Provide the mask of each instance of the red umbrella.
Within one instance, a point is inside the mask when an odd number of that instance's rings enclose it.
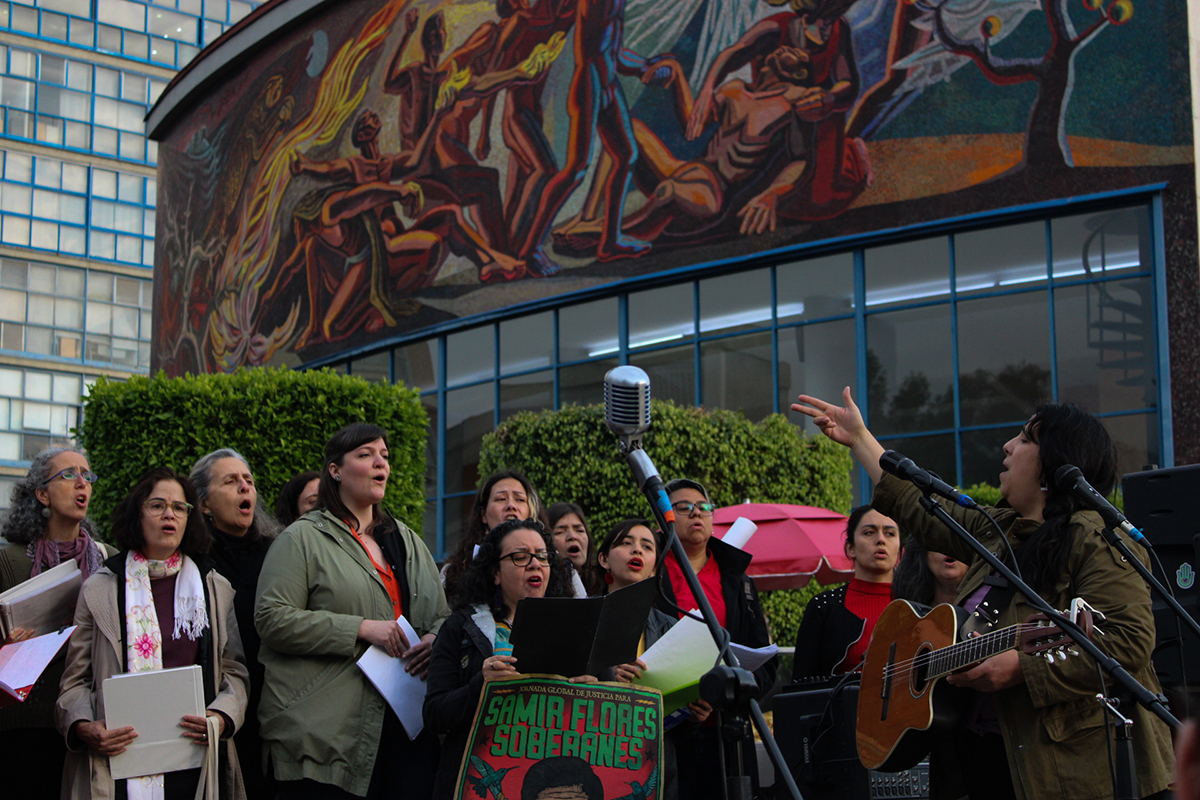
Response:
[[[713,519],[714,534],[721,539],[738,517],[744,517],[758,525],[757,530],[743,548],[754,557],[748,572],[754,579],[759,590],[802,588],[814,578],[822,584],[844,582],[850,580],[853,571],[851,561],[845,555],[844,546],[847,517],[827,509],[798,505],[759,503],[748,503],[716,509]]]

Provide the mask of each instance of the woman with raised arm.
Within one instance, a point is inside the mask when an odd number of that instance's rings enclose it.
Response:
[[[876,623],[891,599],[892,576],[900,551],[900,532],[894,520],[874,510],[868,505],[854,509],[848,519],[844,550],[853,565],[853,576],[849,584],[817,594],[806,606],[796,640],[792,679],[822,678],[857,670],[860,666]]]
[[[1000,484],[1003,503],[987,510],[1005,533],[1024,579],[1055,608],[1064,609],[1078,596],[1106,615],[1097,644],[1152,692],[1162,692],[1149,658],[1156,638],[1149,591],[1141,577],[1099,536],[1103,520],[1053,484],[1054,474],[1063,465],[1074,464],[1097,491],[1108,495],[1117,480],[1116,448],[1100,420],[1071,404],[1041,404],[1004,448]],[[1094,663],[1085,656],[1052,661],[1010,650],[946,679],[951,684],[976,689],[985,699],[966,726],[971,735],[958,737],[964,776],[971,781],[971,797],[1015,796],[1024,799],[1051,795],[1089,800],[1113,797],[1105,712],[1094,696],[1103,688]],[[924,511],[917,487],[882,471],[878,460],[885,450],[866,427],[847,387],[840,406],[803,394],[791,409],[808,415],[827,437],[848,447],[876,484],[872,507],[892,517],[924,546],[969,563],[956,598],[967,610],[988,618],[999,628],[1024,621],[1034,611],[1024,598],[994,585],[989,565],[952,531]],[[1141,707],[1121,706],[1132,719],[1139,795],[1143,798],[1166,791],[1173,767],[1170,736],[1165,724]],[[1008,550],[983,512],[942,503],[970,534],[1002,558]],[[993,731],[1001,733],[1008,769],[989,773],[985,766]],[[1128,546],[1144,560],[1144,551],[1130,539]],[[1011,778],[1011,790],[996,784],[1001,777]]]
[[[299,518],[275,539],[262,566],[254,616],[262,642],[260,660],[265,668],[265,682],[259,712],[263,745],[269,756],[280,799],[428,797],[439,750],[436,739],[427,729],[411,741],[394,712],[356,663],[368,646],[377,645],[394,658],[406,658],[409,673],[425,676],[435,635],[449,613],[435,564],[421,537],[393,518],[382,506],[390,473],[387,431],[369,423],[354,423],[340,430],[327,442],[320,482],[320,509]],[[396,620],[406,617],[421,639],[408,642]]]

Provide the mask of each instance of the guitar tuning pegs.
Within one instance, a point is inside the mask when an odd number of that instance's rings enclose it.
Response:
[[[1075,647],[1071,647],[1066,651],[1071,655],[1077,657],[1081,654]]]
[[[1061,650],[1061,649],[1057,651],[1057,654],[1058,658],[1061,662],[1066,660],[1066,653]]]

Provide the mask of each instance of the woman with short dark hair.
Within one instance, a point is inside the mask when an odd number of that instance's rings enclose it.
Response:
[[[1079,596],[1107,616],[1097,644],[1152,692],[1162,692],[1151,662],[1155,631],[1148,586],[1100,536],[1104,520],[1054,483],[1055,474],[1063,465],[1073,464],[1099,493],[1107,495],[1118,477],[1116,447],[1101,421],[1072,404],[1041,404],[1002,449],[1001,506],[987,509],[1012,547],[1023,578],[1053,607],[1063,609]],[[977,691],[982,701],[965,736],[956,737],[960,765],[972,765],[964,774],[972,797],[1008,793],[1023,799],[1043,795],[1052,787],[1070,786],[1070,796],[1085,800],[1111,797],[1106,714],[1095,698],[1103,684],[1090,657],[1050,661],[1010,649],[946,680]],[[925,546],[969,563],[957,600],[968,612],[980,614],[998,628],[1020,623],[1033,612],[1029,603],[1017,593],[1008,598],[991,577],[991,565],[921,506],[921,491],[914,485],[882,471],[879,461],[885,450],[867,428],[848,388],[843,390],[843,407],[802,394],[792,410],[808,415],[829,439],[846,446],[876,484],[871,506],[901,522],[905,530]],[[1138,792],[1143,797],[1165,791],[1171,779],[1172,756],[1169,731],[1159,719],[1138,705],[1122,712],[1131,717]],[[947,512],[998,557],[1005,558],[1008,549],[983,512],[943,502]],[[985,762],[997,751],[1007,754],[991,772]],[[1128,546],[1144,561],[1142,547],[1129,539]]]
[[[57,726],[70,749],[63,778],[63,798],[117,797],[189,800],[197,794],[201,770],[196,769],[128,779],[119,787],[111,776],[108,759],[125,751],[138,734],[132,728],[106,729],[103,681],[113,675],[196,665],[203,667],[206,716],[213,717],[220,737],[220,775],[209,778],[219,783],[223,797],[246,797],[232,736],[243,721],[247,700],[248,675],[233,605],[233,588],[206,556],[211,537],[196,511],[196,494],[189,479],[168,468],[156,468],[145,473],[112,513],[112,528],[120,551],[86,581],[80,593],[56,713]],[[209,724],[199,716],[185,716],[179,723],[185,737],[207,747]]]
[[[434,561],[420,536],[393,518],[383,505],[390,473],[387,431],[375,425],[357,422],[338,431],[326,444],[319,489],[321,508],[294,521],[274,542],[263,564],[254,616],[263,643],[260,659],[265,667],[265,686],[259,709],[260,731],[282,798],[421,797],[429,795],[437,760],[438,743],[428,730],[411,741],[393,711],[356,663],[368,646],[377,645],[393,657],[406,657],[408,672],[424,676],[435,635],[449,613]],[[396,621],[403,614],[422,638],[409,643]]]

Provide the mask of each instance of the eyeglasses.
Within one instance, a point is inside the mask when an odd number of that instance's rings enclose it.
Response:
[[[180,501],[168,502],[160,498],[153,498],[148,500],[143,504],[143,508],[151,515],[157,517],[161,517],[169,507],[174,514],[179,517],[185,517],[189,515],[194,506],[188,503]]]
[[[62,470],[46,479],[42,485],[46,485],[57,479],[61,479],[70,482],[74,482],[80,477],[88,483],[95,483],[99,476],[95,473],[87,469],[81,469],[74,467],[70,467]]]
[[[499,560],[510,559],[516,567],[526,567],[535,557],[541,564],[547,564],[551,562],[553,555],[546,551],[531,552],[527,551],[513,551],[511,553],[501,556]]]
[[[687,516],[691,514],[694,509],[698,510],[701,516],[712,516],[715,510],[715,505],[710,502],[703,502],[695,503],[688,501],[682,501],[672,504],[672,510],[681,515]]]

